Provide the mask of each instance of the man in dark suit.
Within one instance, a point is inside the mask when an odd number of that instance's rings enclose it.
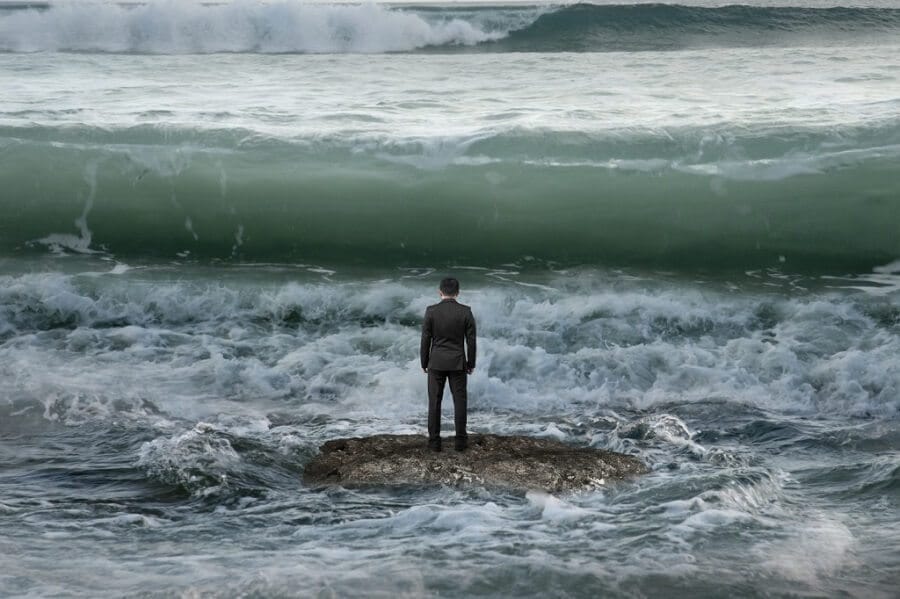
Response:
[[[467,375],[472,373],[475,367],[476,351],[476,329],[475,320],[470,307],[457,302],[459,283],[456,278],[444,278],[440,284],[441,301],[426,308],[423,324],[420,349],[421,365],[428,378],[428,396],[429,400],[428,419],[428,447],[435,451],[441,451],[440,423],[441,413],[440,409],[445,383],[448,379],[454,403],[455,429],[455,450],[464,451],[467,445]]]

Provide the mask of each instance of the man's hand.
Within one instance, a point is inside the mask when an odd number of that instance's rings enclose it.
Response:
[[[423,369],[423,373],[427,374],[428,372],[427,368],[423,368],[422,371]]]
[[[467,368],[466,370],[467,374],[471,375],[474,370],[474,367],[470,368]]]

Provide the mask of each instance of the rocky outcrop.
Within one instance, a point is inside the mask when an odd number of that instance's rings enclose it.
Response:
[[[598,449],[572,446],[552,439],[517,436],[486,435],[470,435],[468,450],[456,453],[451,440],[445,440],[442,453],[428,450],[425,436],[407,435],[378,435],[369,437],[337,439],[326,442],[320,448],[320,452],[304,469],[304,479],[307,484],[333,484],[345,486],[369,486],[478,485],[490,488],[513,490],[541,489],[552,493],[600,487],[609,481],[647,472],[646,466],[635,457]]]

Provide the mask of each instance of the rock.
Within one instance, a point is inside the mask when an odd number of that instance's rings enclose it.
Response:
[[[426,437],[414,435],[378,435],[369,437],[336,439],[323,444],[318,455],[304,468],[304,480],[309,484],[333,484],[345,486],[474,485],[507,490],[541,489],[552,493],[599,487],[609,481],[647,472],[647,467],[635,457],[599,449],[572,446],[552,439],[518,436],[482,435],[469,435],[469,448],[463,452],[455,452],[451,439],[444,439],[443,452],[434,452],[427,449]]]

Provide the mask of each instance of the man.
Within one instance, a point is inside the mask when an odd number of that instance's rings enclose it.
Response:
[[[420,353],[422,370],[428,375],[428,447],[434,451],[441,451],[440,423],[442,398],[445,384],[448,380],[454,403],[455,429],[455,450],[464,451],[467,445],[467,375],[472,373],[475,367],[476,351],[476,330],[475,319],[469,306],[457,302],[459,283],[456,278],[446,278],[441,281],[439,289],[441,301],[426,308],[422,330]]]

